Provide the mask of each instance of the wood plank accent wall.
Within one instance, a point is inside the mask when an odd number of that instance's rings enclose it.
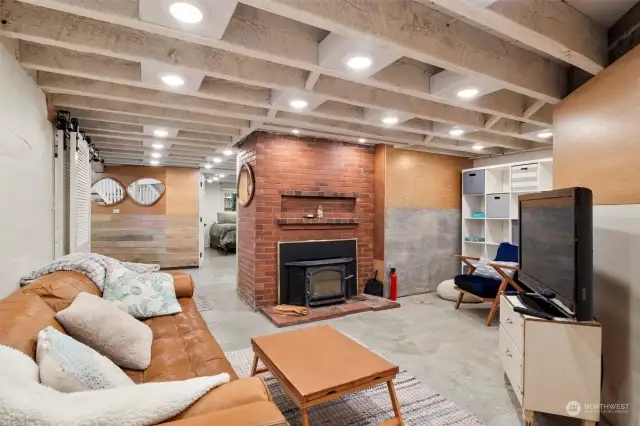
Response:
[[[94,181],[106,177],[113,177],[126,187],[137,179],[147,177],[155,178],[165,183],[166,191],[162,199],[153,206],[143,207],[136,204],[128,196],[124,202],[112,207],[92,206],[92,251],[126,261],[149,263],[158,263],[164,268],[199,266],[199,214],[198,171],[194,169],[165,167],[125,166],[105,166],[105,172],[94,176]],[[120,213],[113,213],[114,209],[120,210]]]
[[[386,207],[446,209],[461,209],[461,170],[472,167],[472,161],[466,158],[398,149],[387,147],[386,152]]]
[[[594,193],[594,203],[598,205],[615,205],[640,204],[640,125],[638,121],[640,113],[640,45],[600,73],[561,102],[554,110],[554,188],[581,186],[590,188]]]

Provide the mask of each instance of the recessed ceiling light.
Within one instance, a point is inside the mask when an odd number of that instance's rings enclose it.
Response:
[[[212,159],[214,163],[221,163],[222,161],[222,159],[218,157],[215,157]]]
[[[303,109],[307,107],[308,106],[308,102],[304,100],[300,99],[294,99],[289,102],[290,106],[295,109]]]
[[[538,137],[543,139],[547,139],[553,136],[553,134],[551,131],[547,130],[548,131],[544,131],[537,134]]]
[[[160,143],[156,143],[152,144],[152,147],[157,150],[160,150],[164,148],[164,145]]]
[[[159,161],[157,160],[151,160],[149,163],[152,165],[157,166],[155,165],[159,165]]]
[[[179,87],[184,85],[185,83],[184,79],[176,75],[170,74],[166,75],[162,75],[161,79],[165,84],[171,87]]]
[[[296,129],[294,129],[290,132],[296,135],[300,134],[300,130]]]
[[[218,174],[219,178],[223,178],[227,175],[223,174],[219,174],[219,176]]]
[[[203,13],[195,6],[189,3],[183,2],[175,2],[169,7],[169,11],[173,17],[182,22],[190,24],[194,24],[202,21],[203,17]]]
[[[477,145],[473,145],[472,148],[473,149],[477,151],[485,149],[484,148],[484,146],[479,144],[475,144]]]
[[[213,179],[207,179],[208,184],[209,183],[212,183],[213,181]]]
[[[213,179],[214,181],[218,181],[220,179],[218,177],[214,177]]]
[[[226,150],[224,150],[223,153],[225,156],[231,156],[233,153],[233,151],[229,149]]]
[[[207,169],[211,169],[213,166],[209,163],[207,163],[203,166]]]
[[[465,99],[470,99],[475,97],[479,94],[479,90],[474,88],[469,88],[459,91],[457,94],[458,97]]]
[[[367,69],[371,66],[373,62],[371,58],[366,56],[354,56],[347,60],[347,66],[351,69],[357,71],[361,71]]]
[[[454,128],[450,130],[449,133],[452,136],[460,136],[464,134],[465,132],[465,130],[461,128]]]
[[[364,143],[368,140],[365,138],[359,138],[358,141],[360,143]]]
[[[163,138],[168,136],[168,131],[163,129],[157,129],[153,131],[153,132],[156,137],[163,137]]]
[[[151,153],[151,157],[156,158],[161,158],[162,156],[162,154],[156,152],[152,152],[154,153]]]
[[[398,123],[399,119],[397,116],[389,115],[391,116],[385,116],[382,120],[383,123],[389,125],[393,125]]]

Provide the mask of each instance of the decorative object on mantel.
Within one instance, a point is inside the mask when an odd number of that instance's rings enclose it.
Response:
[[[283,315],[298,316],[304,316],[308,315],[308,309],[305,307],[289,305],[278,305],[273,309],[278,313]]]
[[[319,205],[317,211],[317,218],[319,219],[323,219],[323,209],[322,205]]]
[[[314,219],[314,215],[312,214],[308,214],[304,216],[306,217],[304,218],[310,219]]]
[[[251,202],[254,196],[255,192],[255,177],[252,168],[249,163],[246,162],[241,165],[238,176],[237,187],[237,201],[240,206],[244,207],[248,206]]]

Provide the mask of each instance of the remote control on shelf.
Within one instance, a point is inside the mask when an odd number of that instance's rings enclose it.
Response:
[[[514,311],[522,314],[540,318],[548,320],[554,320],[555,317],[547,313],[528,308],[521,307],[517,306],[518,307],[514,307]]]

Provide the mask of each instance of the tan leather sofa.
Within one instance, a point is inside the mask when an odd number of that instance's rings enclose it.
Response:
[[[193,298],[193,281],[190,275],[183,272],[170,272],[174,277],[176,292],[183,310],[180,314],[153,318],[145,321],[153,330],[152,356],[151,365],[145,371],[124,370],[135,383],[170,381],[218,374],[225,372],[231,374],[231,382],[214,389],[178,416],[163,424],[174,426],[222,425],[229,426],[286,426],[286,422],[276,405],[271,402],[269,392],[262,380],[258,377],[239,379],[196,308]],[[23,352],[35,359],[37,335],[40,330],[51,325],[64,332],[64,328],[55,320],[55,313],[69,306],[79,292],[87,292],[101,296],[100,290],[84,275],[74,272],[56,272],[31,283],[0,302],[0,344],[10,346]]]

